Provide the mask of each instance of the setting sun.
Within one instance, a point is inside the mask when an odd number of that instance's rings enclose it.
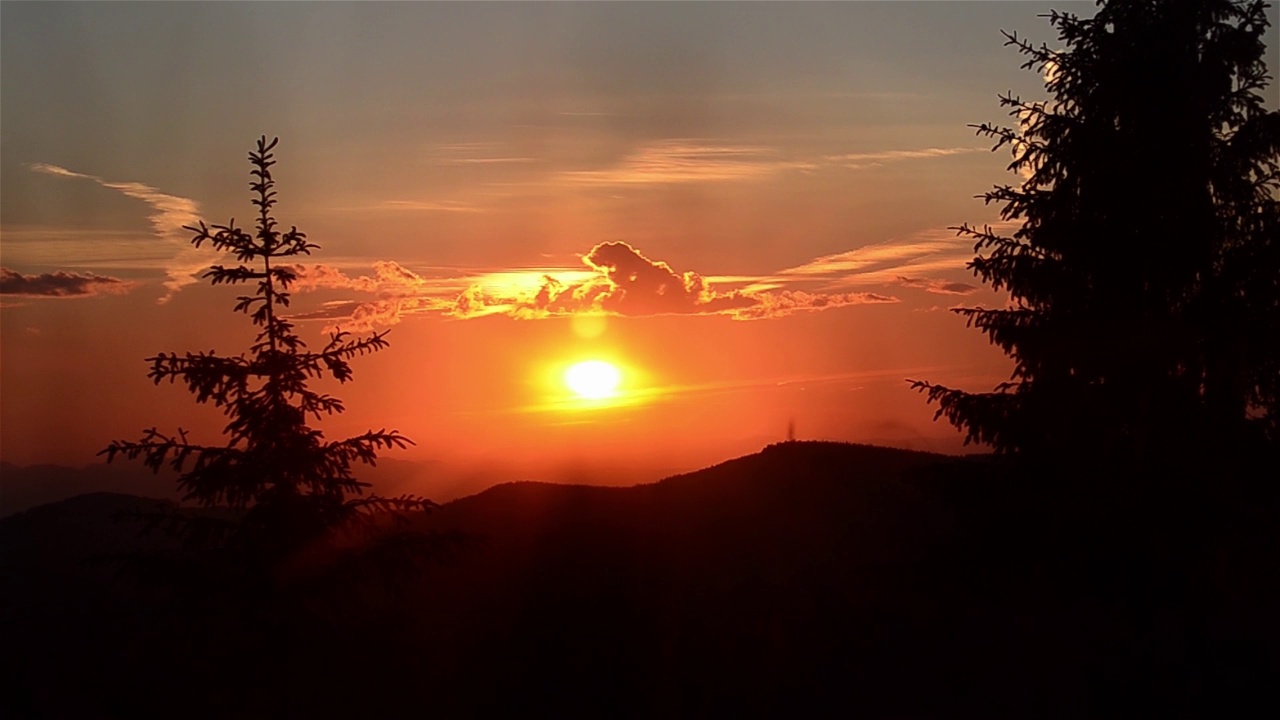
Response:
[[[598,360],[591,360],[574,364],[567,369],[564,376],[566,386],[581,398],[594,400],[614,397],[621,378],[621,373],[613,364]]]

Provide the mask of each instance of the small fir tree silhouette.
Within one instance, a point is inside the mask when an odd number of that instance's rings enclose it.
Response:
[[[983,199],[1001,206],[1001,219],[1021,222],[1011,237],[966,225],[956,229],[977,241],[970,269],[994,289],[1009,291],[1008,307],[957,309],[1016,362],[1012,379],[989,393],[974,393],[911,380],[969,440],[991,444],[997,451],[1060,458],[1094,450],[1114,460],[1142,462],[1171,449],[1198,446],[1227,451],[1249,436],[1280,442],[1280,113],[1266,110],[1262,92],[1270,80],[1265,64],[1266,4],[1258,0],[1107,0],[1090,19],[1054,11],[1047,15],[1065,49],[1055,50],[1005,34],[1027,60],[1023,67],[1044,75],[1049,102],[1028,102],[1011,94],[1000,97],[1019,127],[977,126],[977,132],[1015,150],[1010,170],[1024,175],[1021,184],[995,187]]]
[[[193,245],[233,254],[238,266],[213,265],[204,275],[214,285],[252,283],[256,292],[239,297],[233,310],[246,314],[259,331],[247,354],[226,356],[209,353],[161,353],[147,359],[154,383],[182,381],[199,403],[212,403],[227,415],[226,446],[193,444],[181,428],[173,436],[152,428],[136,441],[114,441],[102,451],[109,463],[118,457],[140,458],[155,472],[167,465],[181,473],[177,482],[186,499],[206,508],[228,508],[230,512],[177,513],[149,518],[153,525],[166,522],[183,537],[189,550],[204,551],[220,569],[232,568],[259,590],[288,584],[304,554],[313,561],[320,547],[329,567],[338,564],[338,558],[366,563],[375,558],[402,561],[438,550],[439,536],[386,530],[386,519],[405,520],[409,513],[429,511],[435,503],[416,495],[385,497],[363,494],[369,485],[353,477],[353,464],[375,465],[378,451],[405,447],[413,442],[394,430],[373,431],[333,442],[307,423],[345,410],[341,400],[309,389],[309,381],[328,375],[344,383],[353,377],[348,360],[387,347],[386,331],[355,340],[338,331],[319,352],[308,351],[283,312],[290,304],[289,288],[297,276],[285,261],[319,248],[295,227],[282,232],[272,213],[277,197],[271,172],[277,140],[262,136],[249,156],[257,218],[253,235],[234,224],[191,227]],[[207,565],[190,573],[211,572]]]

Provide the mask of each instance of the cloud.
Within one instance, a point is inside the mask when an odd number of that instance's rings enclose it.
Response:
[[[97,182],[101,182],[100,178],[93,176],[76,172],[54,165],[42,163],[34,163],[29,166],[31,170],[51,175],[70,178],[89,179]]]
[[[942,311],[951,312],[960,309],[962,309],[966,306],[960,305],[943,306],[941,305],[933,305],[935,306],[913,308],[913,312],[938,312]]]
[[[781,317],[803,311],[817,311],[854,305],[873,304],[888,304],[901,302],[897,297],[869,292],[829,293],[812,293],[801,291],[782,290],[784,291],[758,293],[750,295],[756,302],[752,305],[734,313],[735,319],[745,320]]]
[[[672,315],[726,315],[739,320],[762,319],[859,304],[898,302],[897,298],[873,293],[812,293],[792,290],[751,292],[740,290],[719,291],[705,277],[693,272],[677,272],[664,262],[651,260],[625,242],[608,242],[597,245],[582,260],[592,273],[586,280],[568,283],[547,274],[536,289],[519,293],[503,293],[472,287],[459,296],[454,312],[457,317],[475,317],[500,313],[515,317],[531,318],[584,313],[603,313],[626,316]]]
[[[967,295],[979,291],[979,287],[969,283],[949,281],[936,278],[911,278],[903,276],[897,278],[899,284],[906,287],[923,289],[931,293],[945,295]]]
[[[819,257],[797,266],[780,271],[778,275],[782,277],[823,278],[844,283],[867,282],[882,284],[894,283],[906,270],[941,261],[949,266],[961,269],[972,256],[972,241],[958,237],[952,229],[931,229],[904,239],[869,245],[844,252]]]
[[[512,154],[504,151],[504,147],[496,142],[482,142],[462,142],[438,144],[431,149],[430,153],[435,156],[435,161],[442,165],[496,165],[537,163],[540,159],[529,156]]]
[[[405,200],[387,200],[367,209],[378,210],[418,211],[449,212],[480,212],[482,208],[457,201],[427,201]]]
[[[902,279],[929,276],[948,271],[964,271],[968,262],[974,257],[972,238],[959,236],[953,228],[933,228],[916,233],[905,238],[865,246],[848,251],[819,257],[805,263],[781,271],[764,280],[783,283],[801,280],[825,282],[827,289],[858,286],[903,284]],[[988,225],[994,233],[1004,233],[1021,225],[1016,221],[1002,221]],[[959,286],[950,294],[958,294]]]
[[[0,268],[0,294],[34,297],[83,297],[101,294],[119,294],[126,293],[134,287],[134,283],[117,278],[90,273],[80,274],[61,271],[36,275],[24,275],[7,268]]]
[[[613,185],[656,184],[674,184],[695,182],[748,180],[765,176],[787,169],[811,169],[817,166],[811,162],[778,160],[774,151],[764,148],[748,146],[719,146],[681,140],[672,140],[656,143],[640,148],[626,157],[615,167],[602,170],[568,171],[560,173],[559,178],[570,183]]]
[[[296,290],[353,292],[376,296],[371,300],[347,299],[331,301],[319,310],[295,317],[301,320],[333,320],[329,328],[358,329],[394,324],[408,314],[430,314],[466,319],[497,315],[528,319],[586,314],[629,316],[674,315],[723,315],[739,320],[757,320],[849,306],[900,302],[885,289],[894,286],[916,288],[940,295],[967,295],[980,289],[976,285],[937,277],[938,272],[961,271],[973,256],[972,238],[958,237],[953,229],[934,228],[899,239],[824,256],[769,274],[708,275],[674,269],[667,263],[649,258],[627,242],[602,242],[581,257],[581,267],[535,267],[465,271],[434,267],[428,275],[389,261],[374,262],[372,274],[360,276],[326,265],[298,266]],[[1018,223],[1000,223],[990,226],[997,233]]]
[[[344,300],[326,303],[318,310],[292,316],[296,320],[343,320],[325,325],[325,332],[338,331],[362,332],[396,324],[406,315],[433,311],[440,313],[448,312],[453,306],[452,297],[439,297],[440,290],[457,292],[457,282],[447,280],[442,283],[422,276],[392,261],[379,261],[374,263],[372,276],[349,276],[340,269],[326,265],[298,265],[291,267],[298,277],[290,287],[297,292],[321,290],[347,290],[378,295],[378,299],[361,301]]]
[[[988,147],[952,147],[950,148],[928,148],[909,150],[893,150],[833,155],[824,157],[826,161],[839,164],[850,169],[859,169],[882,166],[883,164],[906,160],[935,158],[980,152],[990,152]]]
[[[1026,134],[1031,128],[1037,114],[1043,111],[1062,112],[1062,102],[1055,100],[1027,103],[1026,107],[1020,108],[1016,114],[1018,121],[1017,137],[1009,144],[1010,154],[1013,161],[1011,168],[1025,181],[1030,181],[1043,165],[1043,153],[1027,154],[1033,147],[1026,139]],[[1057,59],[1062,50],[1049,51],[1050,58],[1045,61],[1041,70],[1043,83],[1047,89],[1059,82],[1061,67]]]
[[[196,224],[200,219],[199,204],[193,200],[164,193],[150,186],[135,182],[116,182],[108,181],[96,176],[75,172],[58,166],[40,163],[30,165],[34,171],[55,176],[90,180],[104,187],[118,191],[129,197],[140,200],[151,206],[153,212],[147,216],[156,235],[165,239],[181,238],[184,242],[189,239],[189,232],[184,230],[182,226]]]
[[[443,143],[435,145],[434,149],[439,152],[448,153],[468,153],[478,151],[488,151],[498,147],[498,143],[487,141],[474,141],[472,142],[463,142]]]
[[[298,266],[297,291],[348,291],[376,296],[371,300],[340,299],[296,319],[341,321],[328,326],[353,330],[397,323],[404,315],[424,313],[466,319],[497,315],[527,319],[586,314],[629,316],[674,315],[723,315],[739,320],[758,320],[849,306],[900,302],[884,289],[893,286],[916,288],[940,295],[967,295],[980,289],[975,284],[938,278],[936,273],[963,270],[973,255],[972,240],[945,228],[934,228],[899,239],[823,256],[770,274],[710,276],[674,269],[667,263],[649,258],[626,242],[602,242],[582,256],[580,268],[533,267],[467,272],[436,267],[434,275],[425,275],[389,261],[374,262],[372,275],[356,276],[326,265]],[[1017,223],[996,223],[991,229],[1000,233]]]
[[[338,268],[319,264],[309,266],[303,265],[292,266],[297,278],[292,288],[302,291],[321,288],[355,290],[365,292],[383,292],[400,290],[409,293],[422,280],[420,276],[393,261],[378,261],[373,264],[374,276],[349,277]]]
[[[537,162],[537,158],[527,157],[514,157],[483,157],[461,158],[453,158],[442,160],[442,164],[453,165],[492,164],[520,164]]]
[[[669,138],[638,145],[611,163],[586,169],[556,169],[537,178],[513,182],[493,182],[488,185],[534,187],[544,192],[548,184],[607,187],[673,185],[696,183],[738,182],[763,179],[787,171],[813,172],[827,168],[866,168],[908,160],[931,159],[988,151],[988,147],[930,147],[914,149],[896,149],[820,156],[786,157],[779,149],[755,145],[719,143],[713,140]],[[552,163],[552,159],[529,156],[495,142],[461,142],[436,145],[428,150],[436,164],[458,166],[504,166]],[[435,202],[390,201],[362,209],[466,210],[466,206]]]
[[[378,260],[372,265],[373,275],[349,275],[333,265],[290,265],[297,278],[291,285],[292,291],[301,292],[320,290],[347,290],[370,293],[386,297],[453,296],[479,279],[500,275],[519,275],[527,273],[487,273],[459,275],[453,268],[435,268],[449,274],[426,275],[414,272],[393,260]]]
[[[360,333],[398,324],[404,316],[426,312],[447,313],[454,303],[446,299],[426,297],[398,297],[361,301],[337,301],[324,304],[321,309],[292,316],[293,321],[325,320],[330,321],[323,328],[323,332],[330,333],[341,331]]]
[[[476,213],[483,212],[484,208],[478,205],[456,200],[391,199],[374,202],[369,204],[352,206],[333,206],[325,209],[332,212],[431,212],[454,213]]]
[[[165,302],[182,288],[197,281],[196,274],[209,265],[206,255],[189,246],[190,232],[183,229],[184,225],[195,225],[200,221],[199,204],[194,200],[165,193],[153,187],[141,183],[107,181],[100,177],[73,171],[59,166],[42,163],[34,163],[29,166],[33,171],[57,177],[89,180],[103,187],[117,191],[128,197],[142,201],[151,207],[151,211],[147,218],[156,237],[174,245],[177,252],[166,264],[165,269],[168,280],[163,284],[169,292],[159,300]]]
[[[872,292],[829,293],[759,287],[749,275],[727,278],[726,288],[695,272],[678,272],[664,262],[651,260],[625,242],[600,243],[582,257],[582,269],[534,268],[483,271],[426,276],[390,261],[375,262],[372,275],[350,275],[338,268],[324,265],[293,266],[298,278],[291,288],[299,292],[323,291],[354,292],[376,296],[367,300],[345,298],[326,302],[320,308],[292,316],[296,321],[327,320],[326,330],[364,331],[397,323],[408,314],[429,314],[464,319],[498,315],[526,319],[592,314],[627,316],[677,315],[724,315],[739,320],[756,320],[855,305],[899,302],[896,297]]]

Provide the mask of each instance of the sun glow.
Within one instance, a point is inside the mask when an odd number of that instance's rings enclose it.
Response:
[[[578,396],[584,399],[597,400],[615,397],[621,378],[621,373],[617,367],[607,362],[599,360],[590,360],[574,364],[565,371],[564,378],[565,385]]]

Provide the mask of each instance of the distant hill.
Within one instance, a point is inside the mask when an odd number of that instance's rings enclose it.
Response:
[[[443,502],[474,494],[494,485],[519,479],[538,479],[560,483],[606,483],[610,485],[629,485],[657,479],[660,473],[648,470],[575,463],[529,465],[496,461],[476,466],[462,466],[451,463],[380,458],[374,467],[358,466],[355,474],[358,479],[372,484],[374,492],[385,495],[418,494]],[[22,466],[0,461],[0,518],[40,505],[55,502],[83,494],[101,492],[123,493],[174,501],[180,500],[181,494],[176,485],[178,474],[167,467],[155,474],[140,462],[118,461],[111,464],[99,463],[76,467],[48,464]]]
[[[1250,515],[1189,529],[1184,510],[1135,512],[1129,494],[1113,493],[1109,508],[1074,500],[1070,488],[1008,476],[986,457],[959,458],[856,444],[788,442],[699,471],[631,487],[596,487],[527,482],[503,484],[446,504],[421,522],[422,529],[460,530],[484,542],[424,571],[386,612],[307,629],[270,661],[233,650],[221,664],[173,630],[157,630],[157,598],[106,588],[103,574],[80,560],[129,543],[128,532],[108,520],[113,511],[147,501],[99,494],[33,509],[0,521],[0,595],[7,603],[0,629],[6,643],[1,694],[29,716],[65,717],[162,713],[176,703],[210,717],[244,717],[249,706],[271,717],[385,716],[411,708],[447,717],[538,715],[609,717],[795,716],[946,717],[981,715],[1020,717],[1156,714],[1233,714],[1262,697],[1280,639],[1274,609],[1280,597],[1273,573],[1257,569],[1276,553],[1274,504],[1251,503]]]
[[[20,466],[0,461],[0,518],[33,507],[85,494],[103,492],[128,494],[176,501],[179,497],[175,482],[177,474],[166,470],[157,474],[137,463],[94,464],[78,468],[49,464]]]
[[[173,501],[180,500],[181,494],[175,483],[179,474],[166,467],[156,474],[138,461],[120,461],[111,464],[99,463],[76,467],[47,464],[20,466],[0,461],[0,518],[34,507],[89,493],[121,493]],[[430,464],[384,459],[374,468],[363,468],[362,478],[379,484],[382,492],[420,492],[417,485],[428,484],[422,478],[435,470]],[[482,483],[486,478],[482,477],[455,479]],[[471,492],[480,489],[470,484]]]

